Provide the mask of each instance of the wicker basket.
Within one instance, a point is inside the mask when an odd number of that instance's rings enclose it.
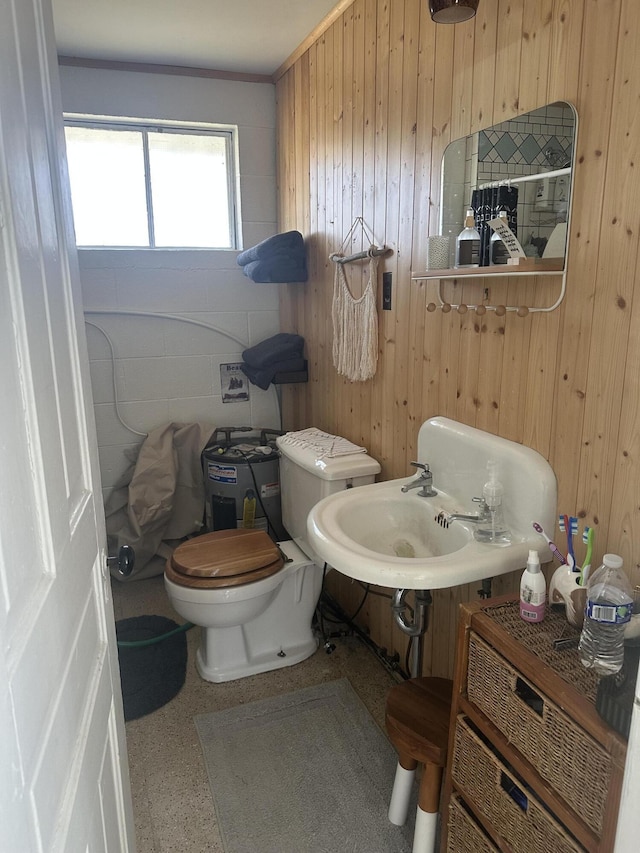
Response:
[[[600,836],[602,830],[603,820],[612,769],[612,761],[603,748],[552,702],[518,673],[511,665],[472,631],[469,646],[468,683],[468,698],[492,721],[523,756],[589,826]],[[528,692],[540,707],[534,709],[519,695]]]
[[[490,822],[515,853],[573,853],[584,850],[537,800],[523,784],[500,760],[469,726],[462,715],[457,721],[452,766],[452,777],[464,797],[474,804],[476,810]]]
[[[450,798],[447,843],[447,853],[499,853],[498,849],[491,842],[478,826],[463,806],[458,796],[454,795]]]

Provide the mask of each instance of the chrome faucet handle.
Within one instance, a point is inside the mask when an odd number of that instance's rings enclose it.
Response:
[[[484,497],[473,497],[471,502],[475,502],[479,504],[479,511],[482,517],[488,517],[490,514],[490,509]]]
[[[424,497],[433,497],[437,495],[437,491],[433,487],[433,476],[428,464],[416,462],[411,462],[412,466],[421,469],[420,475],[410,483],[402,487],[401,490],[404,493],[416,488],[420,488],[419,496]]]
[[[416,461],[412,461],[410,464],[415,467],[422,470],[426,476],[426,474],[431,474],[430,469],[428,464],[421,463]]]

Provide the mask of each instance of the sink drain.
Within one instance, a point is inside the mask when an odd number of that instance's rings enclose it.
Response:
[[[393,543],[393,550],[396,556],[407,558],[416,558],[415,550],[411,543],[404,539],[400,539]]]

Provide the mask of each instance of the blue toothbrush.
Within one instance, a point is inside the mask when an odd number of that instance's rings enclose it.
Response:
[[[567,539],[567,554],[566,563],[572,571],[575,569],[575,557],[573,553],[571,531],[569,516],[561,514],[558,518],[558,524],[561,532],[566,533]]]

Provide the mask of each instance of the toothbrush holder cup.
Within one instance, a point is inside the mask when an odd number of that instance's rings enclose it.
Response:
[[[566,565],[561,565],[554,573],[549,584],[548,601],[550,606],[564,605],[567,620],[574,628],[581,629],[583,624],[587,593],[587,587],[580,586],[580,573],[573,571]]]

